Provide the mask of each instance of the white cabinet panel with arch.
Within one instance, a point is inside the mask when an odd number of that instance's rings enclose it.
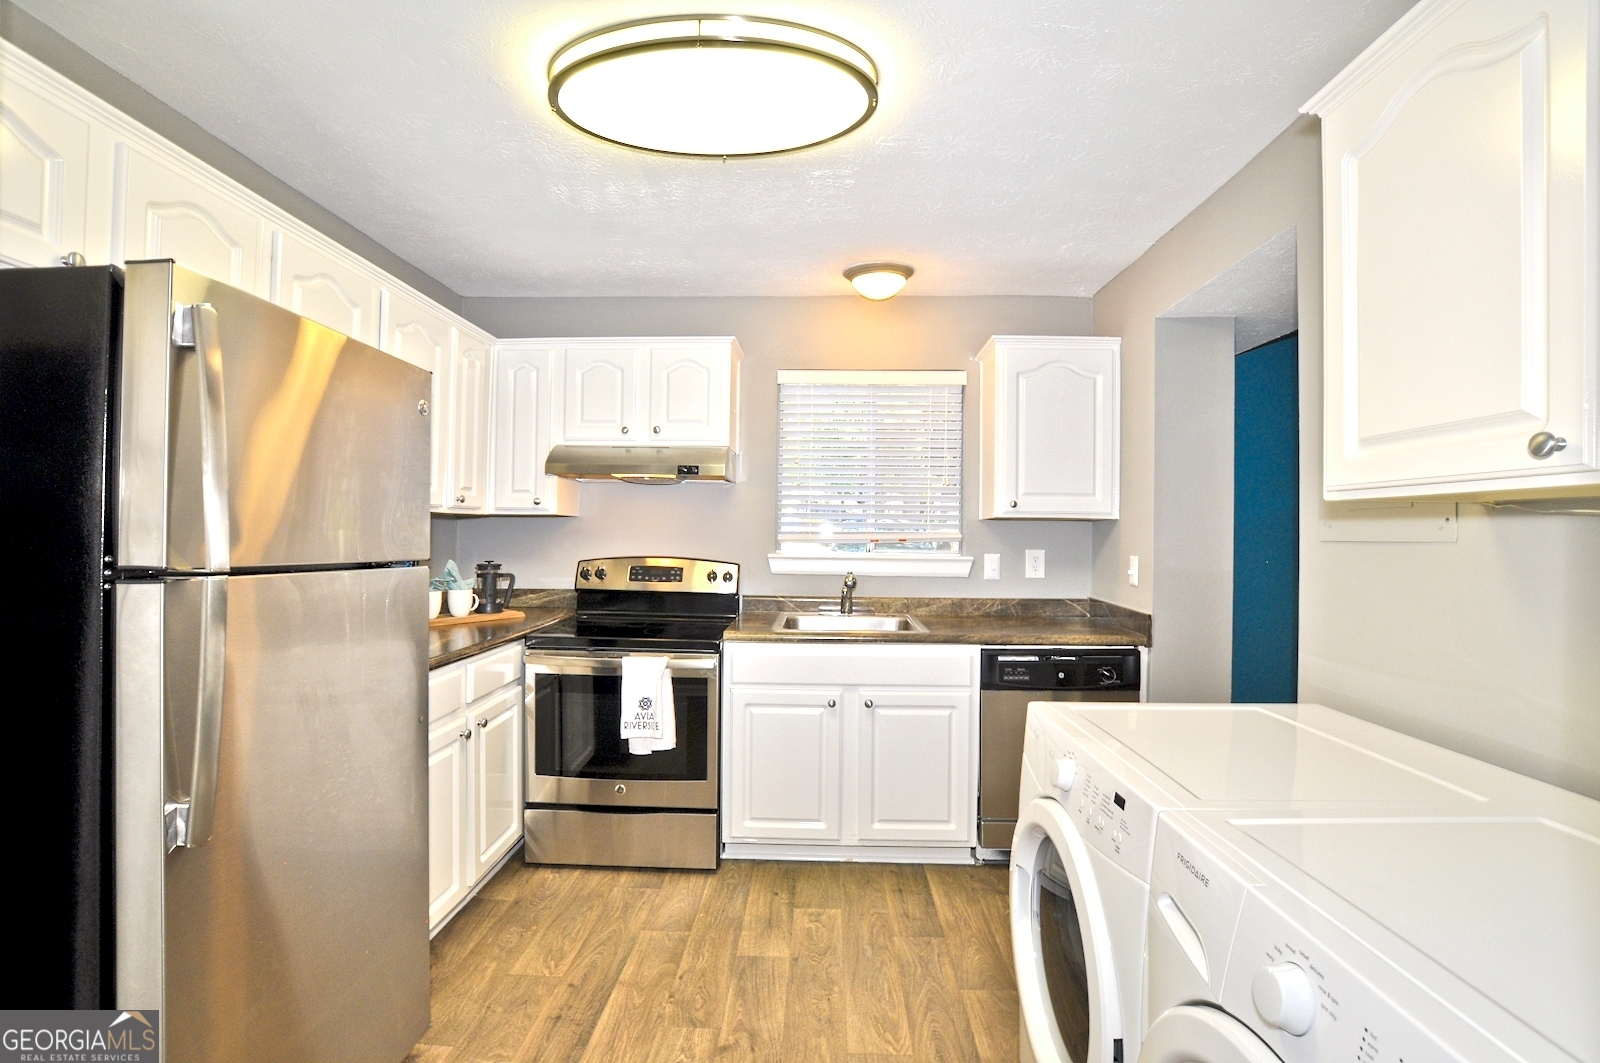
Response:
[[[448,508],[458,512],[482,512],[485,507],[489,424],[490,352],[489,347],[468,341],[460,346],[453,363],[450,407],[453,426],[451,469],[452,480]]]
[[[727,445],[729,441],[731,365],[729,346],[725,343],[652,346],[649,352],[649,410],[651,442],[716,445]]]
[[[497,513],[572,515],[577,514],[577,486],[574,481],[545,474],[545,462],[550,450],[554,410],[552,371],[554,352],[548,345],[498,344],[493,353],[492,385],[493,422],[490,464],[492,510]]]
[[[270,293],[257,290],[258,254],[262,245],[263,217],[196,169],[181,168],[127,143],[118,143],[113,156],[119,193],[113,209],[112,258],[117,264],[128,260],[167,258],[214,279],[263,296]]]
[[[737,430],[740,347],[733,337],[645,338],[590,341],[566,339],[529,341],[547,344],[555,351],[560,415],[552,443],[594,444],[738,446]]]
[[[981,351],[981,461],[980,506],[982,518],[1021,519],[1117,519],[1119,502],[1120,448],[1120,339],[1111,337],[996,336]]]
[[[85,254],[85,219],[90,146],[90,124],[80,116],[8,79],[0,96],[0,260],[15,266],[49,266],[68,253]]]
[[[563,352],[563,442],[647,443],[641,431],[640,368],[643,351],[630,341],[616,344],[569,346]]]
[[[377,345],[381,288],[375,276],[344,255],[321,247],[292,232],[277,230],[272,233],[270,297],[277,304],[368,344]]]

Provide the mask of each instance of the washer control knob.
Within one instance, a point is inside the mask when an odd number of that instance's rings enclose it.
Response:
[[[1064,793],[1070,790],[1076,779],[1077,767],[1074,759],[1062,757],[1055,761],[1053,776],[1053,783],[1056,788]]]
[[[1310,977],[1302,967],[1291,961],[1262,967],[1256,972],[1252,984],[1252,998],[1257,1009],[1266,1022],[1296,1036],[1305,1034],[1312,1026],[1316,1013],[1315,991]]]

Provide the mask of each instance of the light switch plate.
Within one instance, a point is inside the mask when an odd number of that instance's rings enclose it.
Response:
[[[984,553],[983,558],[983,579],[988,580],[1000,580],[1000,553]]]
[[[1025,578],[1034,579],[1045,579],[1045,549],[1026,549],[1025,554]]]
[[[1136,587],[1139,585],[1139,555],[1129,555],[1129,567],[1127,573],[1129,584]]]

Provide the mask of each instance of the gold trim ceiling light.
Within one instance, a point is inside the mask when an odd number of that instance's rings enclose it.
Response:
[[[896,295],[904,288],[914,269],[906,264],[880,261],[863,263],[851,266],[844,271],[844,276],[861,296],[874,301],[886,300]]]
[[[586,133],[617,144],[663,154],[720,158],[769,155],[815,146],[845,135],[868,120],[877,106],[877,67],[865,52],[841,37],[797,23],[745,16],[705,15],[655,18],[614,25],[577,38],[556,51],[548,66],[549,103],[561,118]]]

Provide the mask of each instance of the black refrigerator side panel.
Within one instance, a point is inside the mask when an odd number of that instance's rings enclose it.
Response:
[[[0,270],[0,551],[17,595],[0,607],[0,643],[12,652],[20,688],[36,691],[14,722],[27,740],[12,761],[27,768],[3,773],[6,802],[18,821],[17,858],[7,875],[7,910],[14,914],[8,943],[13,955],[27,957],[27,974],[8,995],[9,1007],[94,1008],[108,1006],[112,977],[109,749],[107,741],[107,601],[102,565],[109,539],[108,454],[113,368],[120,342],[122,274],[111,266]]]

